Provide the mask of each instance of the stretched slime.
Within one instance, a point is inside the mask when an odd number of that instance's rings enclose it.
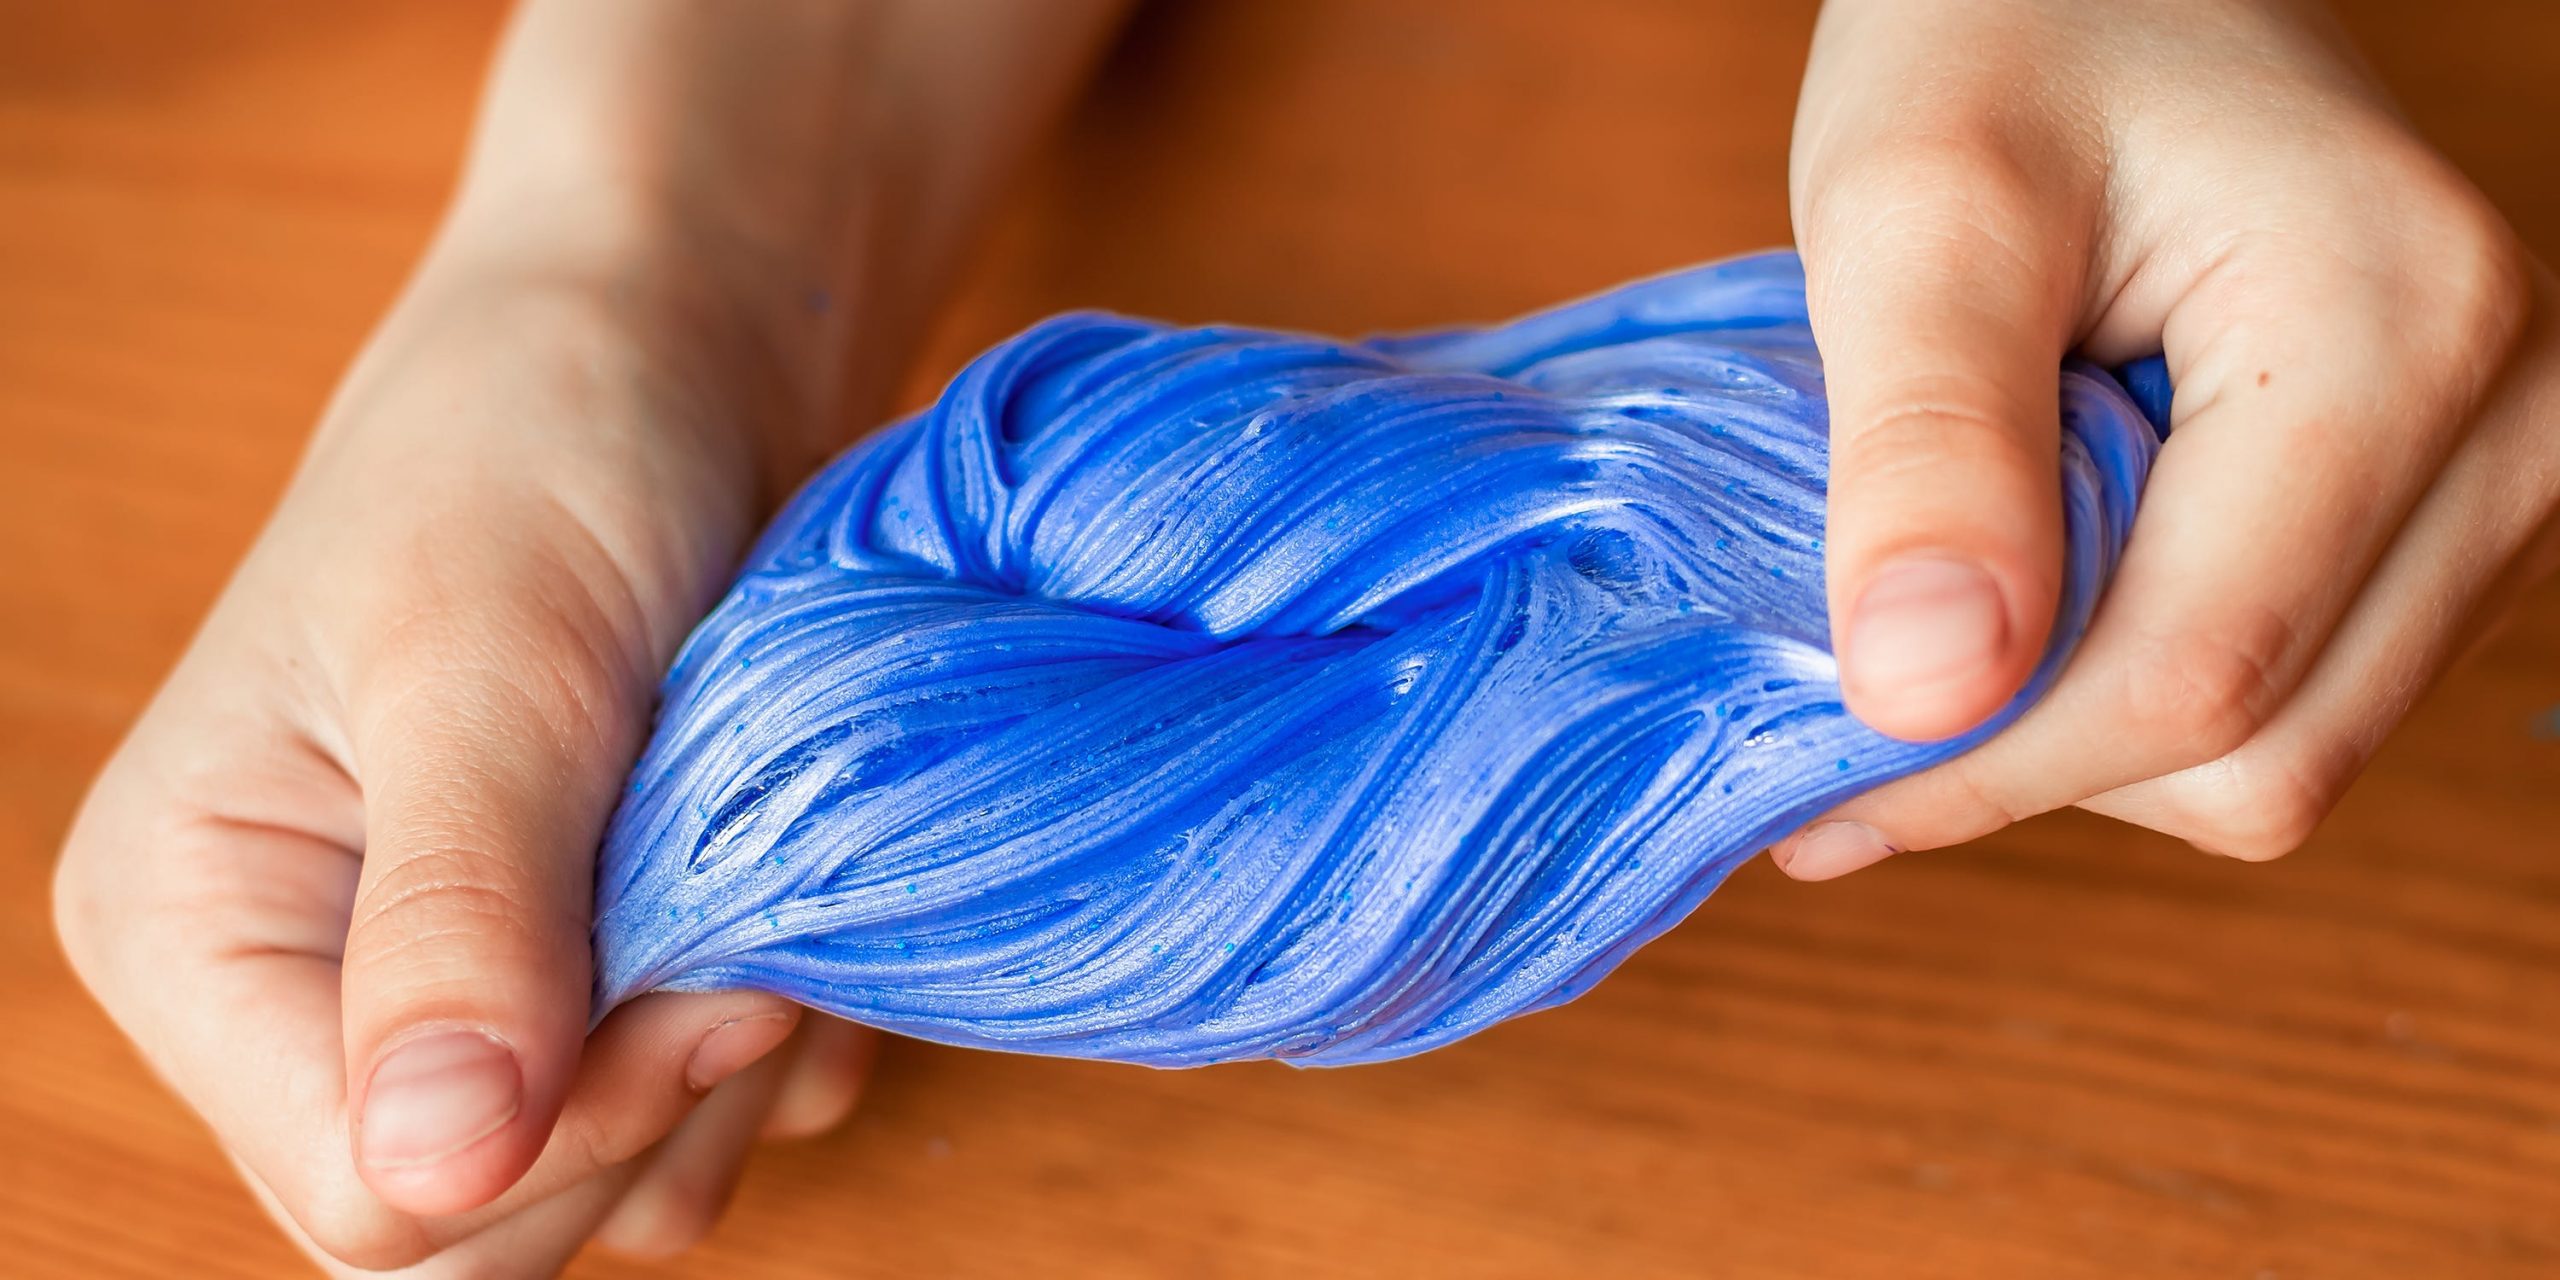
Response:
[[[1696,907],[1741,860],[1847,797],[1959,754],[2033,703],[2081,635],[2126,538],[2166,406],[2157,364],[2116,377],[2077,361],[2059,372],[2066,583],[2050,650],[2026,691],[1990,724],[1951,742],[1899,743],[1845,713],[1828,644],[1822,573],[1827,415],[1795,257],[1770,253],[1647,280],[1496,327],[1356,341],[1071,313],[1042,323],[980,355],[930,407],[833,461],[782,511],[668,675],[659,723],[605,840],[595,927],[598,1013],[648,990],[762,988],[851,1019],[934,1041],[1170,1066],[1259,1057],[1338,1065],[1412,1054],[1574,997]]]

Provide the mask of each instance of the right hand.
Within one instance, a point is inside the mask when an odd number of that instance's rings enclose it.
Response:
[[[669,1253],[708,1230],[758,1133],[808,1134],[830,1127],[851,1108],[870,1056],[869,1033],[757,992],[649,996],[622,1007],[588,1035],[592,853],[648,724],[653,685],[750,531],[756,499],[754,360],[710,296],[670,282],[561,269],[575,254],[450,236],[354,368],[282,503],[164,687],[98,778],[70,836],[57,877],[56,921],[75,968],[161,1076],[200,1114],[267,1205],[330,1271],[413,1266],[428,1275],[547,1275],[593,1234],[632,1251]]]
[[[2114,365],[2159,352],[2176,387],[2173,420],[2104,600],[2063,672],[2013,724],[1961,756],[1848,801],[1771,851],[1788,875],[1825,880],[1906,850],[1941,849],[2064,805],[2104,813],[2239,859],[2272,859],[2303,844],[2419,698],[2560,555],[2560,439],[2549,427],[2560,376],[2554,285],[2481,192],[2416,135],[2316,8],[2282,0],[2080,5],[2049,0],[1830,0],[1817,33],[1794,142],[1794,205],[1832,413],[1826,576],[1846,707],[1882,733],[1928,741],[1969,731],[2015,696],[2045,653],[2062,583],[2064,514],[2057,485],[2056,367],[2068,350]]]

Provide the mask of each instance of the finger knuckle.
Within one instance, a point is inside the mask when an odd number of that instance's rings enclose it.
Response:
[[[2179,820],[2179,836],[2205,851],[2244,861],[2272,861],[2304,846],[2334,806],[2339,788],[2313,771],[2270,755],[2243,751],[2184,773],[2174,780],[2171,795]]]
[[[358,714],[368,723],[393,732],[367,735],[376,739],[410,734],[464,734],[529,721],[544,728],[559,749],[583,748],[619,725],[610,712],[629,700],[617,697],[626,675],[585,625],[554,608],[425,608],[386,622],[376,632],[354,700]]]
[[[109,929],[108,919],[114,899],[95,870],[95,861],[76,840],[69,844],[55,866],[50,886],[51,915],[58,941],[74,973],[95,992],[99,987],[104,968],[100,941]]]
[[[303,1203],[288,1206],[290,1215],[314,1247],[345,1265],[365,1271],[388,1271],[411,1266],[431,1256],[436,1248],[416,1222],[388,1209],[361,1186],[350,1184],[318,1192]]]
[[[432,1273],[433,1280],[524,1280],[530,1273],[523,1261],[512,1253],[500,1252],[482,1252],[467,1244],[437,1255]]]
[[[686,1252],[709,1235],[723,1209],[723,1196],[718,1188],[701,1185],[701,1181],[670,1170],[652,1170],[652,1177],[666,1177],[668,1181],[627,1202],[612,1220],[606,1242],[616,1251],[646,1259],[669,1259]]]
[[[359,896],[350,919],[346,947],[350,966],[394,966],[420,957],[421,952],[445,953],[458,945],[483,956],[505,940],[530,936],[537,908],[500,856],[460,843],[406,850],[396,861],[388,862]]]
[[[2412,359],[2457,367],[2479,366],[2481,351],[2504,351],[2521,332],[2532,306],[2532,258],[2497,207],[2451,163],[2393,121],[2371,123],[2342,141],[2341,151],[2359,157],[2356,177],[2331,179],[2383,193],[2370,203],[2305,209],[2292,195],[2273,198],[2245,230],[2235,233],[2208,273],[2215,283],[2278,298],[2291,307],[2322,307],[2332,314],[2367,314],[2389,326],[2374,336]]]
[[[2453,326],[2449,340],[2473,342],[2510,336],[2521,324],[2530,296],[2530,257],[2502,213],[2459,168],[2418,138],[2394,126],[2372,141],[2369,148],[2389,194],[2388,217],[2368,220],[2393,239],[2382,259],[2408,264],[2432,309]]]
[[[796,1082],[770,1119],[770,1133],[777,1138],[800,1139],[818,1136],[834,1130],[851,1115],[862,1092],[863,1078],[858,1068],[849,1066],[818,1073],[814,1079]]]
[[[2001,391],[1984,378],[1942,372],[1904,381],[1883,398],[1878,409],[1846,427],[1839,466],[1855,481],[1891,484],[1944,474],[1953,467],[1973,476],[2001,468],[2023,468],[2029,463],[2022,433],[2006,412]]]
[[[765,1126],[762,1136],[775,1141],[800,1141],[825,1135],[839,1126],[850,1113],[852,1097],[848,1091],[840,1102],[833,1098],[792,1103],[788,1109],[778,1109]]]
[[[543,1156],[544,1165],[584,1170],[612,1168],[634,1159],[665,1135],[668,1119],[646,1107],[609,1113],[574,1106],[562,1112]]]
[[[1955,767],[1945,770],[1950,791],[1950,812],[1960,814],[1965,831],[1983,833],[2003,829],[2023,821],[2039,812],[2039,807],[2014,797],[1987,776],[1978,776],[1960,760]],[[1932,844],[1951,843],[1945,840],[1933,840]]]
[[[2435,234],[2435,279],[2453,332],[2448,337],[2457,350],[2474,353],[2508,348],[2522,332],[2531,306],[2531,275],[2527,255],[2502,217],[2473,191],[2449,200],[2442,210],[2443,225]]]
[[[347,704],[360,743],[397,745],[404,740],[436,741],[494,729],[541,731],[561,750],[591,750],[610,736],[634,729],[631,709],[643,705],[651,671],[645,647],[634,643],[630,589],[609,584],[616,575],[587,563],[604,557],[591,548],[581,555],[571,534],[560,534],[540,553],[495,566],[423,565],[412,589],[369,609],[362,620],[363,650],[354,666]]]
[[[1839,158],[1810,187],[1809,211],[1813,225],[1926,235],[1955,231],[2004,231],[2025,222],[2048,194],[2020,145],[1998,128],[1974,119],[1913,126]]]
[[[2139,744],[2156,758],[2188,766],[2220,758],[2240,748],[2268,721],[2280,697],[2279,666],[2290,646],[2291,628],[2271,612],[2262,612],[2246,623],[2221,628],[2164,633],[2145,642],[2128,664],[2122,688],[2122,714]]]
[[[109,816],[154,812],[148,806],[133,804],[121,785],[130,749],[128,745],[107,761],[82,802],[64,839],[49,880],[49,910],[56,937],[73,971],[94,992],[103,993],[119,919],[137,900],[140,891],[154,888],[157,882],[150,877],[135,877],[121,864],[121,847],[130,842],[107,834]]]

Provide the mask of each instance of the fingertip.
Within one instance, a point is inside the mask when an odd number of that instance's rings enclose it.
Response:
[[[688,1059],[685,1071],[686,1087],[702,1095],[771,1053],[791,1035],[799,1020],[798,1009],[787,1007],[749,1013],[719,1021],[705,1032]]]
[[[736,1190],[762,1118],[769,1113],[794,1062],[767,1049],[718,1086],[658,1145],[638,1178],[594,1234],[597,1243],[616,1253],[662,1260],[690,1249],[713,1231]],[[767,1012],[721,1024],[704,1043],[708,1046],[730,1027],[771,1027],[776,1015]],[[781,1023],[787,1035],[798,1020],[797,1006],[787,1006],[790,1018]]]
[[[803,1042],[760,1136],[772,1141],[794,1141],[817,1137],[838,1128],[859,1104],[880,1045],[880,1032],[832,1017],[814,1016],[803,1026]]]
[[[2034,662],[2014,592],[1976,558],[1948,552],[1924,551],[1895,556],[1872,573],[1858,592],[1838,639],[1843,697],[1848,709],[1871,728],[1898,739],[1934,742],[1978,727],[2021,688]]]
[[[685,1090],[698,1095],[771,1052],[792,1034],[805,1012],[803,1006],[771,993],[749,990],[713,992],[652,992],[614,1008],[597,1027],[587,1052],[602,1059],[626,1061],[656,1060],[679,1065]]]
[[[367,1185],[390,1207],[418,1216],[443,1216],[474,1209],[496,1198],[523,1175],[540,1149],[539,1133],[530,1136],[525,1069],[515,1048],[501,1037],[479,1027],[432,1028],[390,1041],[367,1075],[354,1135],[358,1168]]]
[[[735,1193],[735,1172],[727,1168],[687,1169],[659,1161],[598,1226],[593,1239],[609,1252],[642,1261],[668,1261],[688,1252],[711,1234]]]
[[[1819,822],[1770,848],[1771,860],[1790,878],[1807,882],[1833,879],[1870,866],[1903,851],[1874,827],[1856,820],[1839,819]]]

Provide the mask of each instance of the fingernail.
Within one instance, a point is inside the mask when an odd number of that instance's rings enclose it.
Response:
[[[434,1033],[399,1045],[377,1063],[367,1088],[361,1117],[360,1152],[365,1164],[379,1169],[433,1164],[468,1147],[504,1126],[521,1108],[522,1073],[512,1051],[494,1037],[474,1030]]]
[[[770,1013],[729,1021],[714,1027],[698,1045],[687,1065],[686,1078],[689,1089],[704,1093],[768,1054],[789,1035],[797,1020],[787,1013]]]
[[[1814,825],[1771,852],[1773,859],[1789,877],[1808,881],[1827,880],[1867,867],[1901,851],[1872,826],[1852,820],[1835,820]]]
[[[1905,690],[1922,689],[1973,675],[1997,660],[2008,631],[2007,609],[1999,587],[1981,567],[1967,561],[1938,555],[1916,555],[1891,562],[1872,579],[1856,603],[1845,639],[1849,668],[1861,688],[1890,698]]]

